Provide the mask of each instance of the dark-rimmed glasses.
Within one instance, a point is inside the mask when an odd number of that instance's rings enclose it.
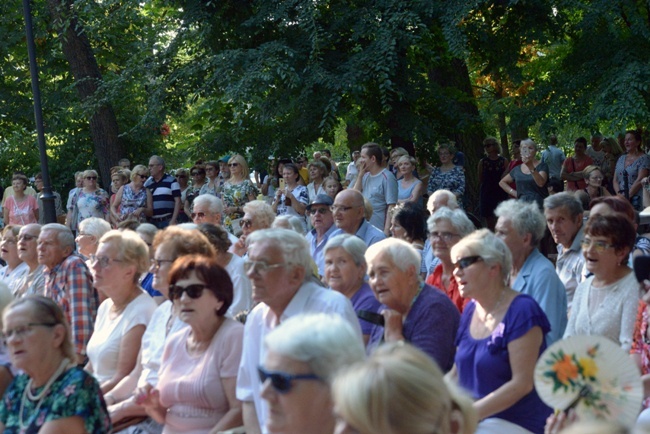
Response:
[[[481,261],[484,259],[480,256],[468,256],[462,258],[455,262],[453,262],[454,269],[459,269],[463,270],[477,262]]]
[[[265,383],[267,379],[270,380],[271,384],[275,391],[281,394],[285,394],[290,392],[293,386],[292,382],[296,380],[320,380],[322,379],[314,374],[293,374],[277,371],[267,371],[261,365],[258,369],[259,378],[261,383]]]
[[[201,297],[206,286],[207,285],[201,284],[194,284],[182,287],[178,285],[173,284],[169,286],[169,296],[170,300],[180,299],[184,291],[191,299],[197,299]]]

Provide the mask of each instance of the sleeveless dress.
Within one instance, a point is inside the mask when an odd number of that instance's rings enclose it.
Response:
[[[411,195],[416,185],[421,184],[421,181],[416,178],[412,185],[404,189],[402,186],[403,179],[398,180],[398,200],[404,200],[408,199]],[[423,200],[422,196],[418,199],[417,203],[421,205],[423,204]]]
[[[120,220],[123,221],[132,216],[135,211],[139,208],[146,208],[147,197],[146,190],[143,186],[137,194],[128,184],[124,186],[120,210]],[[139,217],[139,221],[142,222],[146,221],[146,217],[144,213],[141,213]]]
[[[483,177],[483,181],[480,186],[480,215],[483,217],[492,217],[497,206],[501,202],[507,199],[507,195],[499,185],[502,176],[504,171],[504,165],[506,161],[505,157],[500,156],[495,160],[485,157],[481,159]]]

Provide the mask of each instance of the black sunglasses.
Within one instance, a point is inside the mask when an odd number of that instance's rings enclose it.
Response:
[[[97,176],[88,176],[84,178],[87,180],[97,180]]]
[[[206,286],[207,285],[201,284],[196,284],[185,286],[185,287],[172,284],[169,288],[169,297],[171,300],[180,299],[183,293],[186,292],[189,297],[193,299],[197,299],[201,297]]]
[[[147,179],[148,177],[148,175],[142,174],[138,174],[138,176],[142,179]]]
[[[292,381],[297,380],[322,380],[314,374],[307,374],[295,375],[283,372],[273,371],[268,371],[260,366],[258,369],[259,378],[261,383],[265,383],[266,380],[270,378],[271,384],[275,391],[281,394],[285,394],[290,392],[292,388]]]
[[[477,262],[482,260],[484,259],[480,256],[467,256],[469,257],[464,257],[453,263],[453,265],[455,269],[459,268],[464,270],[464,269]]]

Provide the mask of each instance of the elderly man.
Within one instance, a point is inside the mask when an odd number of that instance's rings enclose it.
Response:
[[[16,283],[14,297],[21,297],[25,295],[43,295],[45,282],[44,269],[44,265],[39,264],[38,259],[37,245],[39,236],[41,231],[41,225],[34,223],[23,226],[20,230],[17,244],[18,256],[29,268],[28,273]]]
[[[204,194],[196,197],[193,202],[193,210],[191,217],[195,224],[208,223],[221,227],[222,219],[222,215],[224,208],[222,200],[219,198],[210,194]],[[233,246],[240,240],[229,232],[227,232],[229,240],[230,240]]]
[[[74,254],[75,240],[70,229],[60,224],[52,223],[43,226],[39,235],[37,248],[38,256],[38,262],[45,267],[45,279],[44,296],[52,298],[62,309],[71,327],[72,338],[77,356],[76,363],[84,363],[86,356],[86,345],[93,331],[98,305],[97,295],[93,287],[91,274],[82,258]]]
[[[570,308],[574,293],[578,284],[583,281],[586,275],[584,257],[582,251],[581,244],[583,237],[583,210],[580,200],[570,193],[563,192],[547,197],[544,201],[544,212],[548,228],[557,246],[558,254],[555,267],[558,275],[565,287],[567,294],[568,307]]]
[[[337,371],[365,358],[364,348],[353,328],[339,316],[323,314],[298,315],[289,319],[269,334],[265,341],[267,352],[265,360],[259,370],[259,377],[263,379],[262,396],[271,408],[265,425],[269,431],[286,434],[330,434],[334,432],[335,420],[329,383]],[[274,378],[277,374],[300,375],[303,381],[297,378],[287,383],[279,382]]]
[[[368,248],[365,255],[368,266],[369,283],[378,301],[383,304],[384,326],[377,326],[371,334],[368,346],[369,350],[384,342],[407,341],[426,353],[433,359],[444,372],[449,371],[453,366],[456,347],[455,343],[456,335],[460,322],[460,313],[450,299],[440,290],[428,285],[423,285],[419,276],[420,255],[408,242],[390,237]]]
[[[150,158],[148,167],[151,175],[143,185],[151,191],[153,199],[153,214],[150,219],[152,224],[161,229],[176,224],[181,205],[181,194],[180,185],[174,177],[165,172],[165,161],[160,157],[155,155]]]
[[[362,146],[359,159],[357,163],[359,170],[359,175],[354,185],[355,189],[362,192],[364,196],[370,203],[374,212],[369,222],[382,231],[388,236],[390,232],[391,219],[389,218],[390,212],[397,202],[398,188],[397,180],[392,172],[382,165],[383,157],[382,149],[376,143],[367,143]]]
[[[339,229],[334,231],[331,236],[335,236],[344,233],[358,236],[369,246],[386,238],[385,234],[365,220],[365,211],[363,195],[358,191],[351,189],[347,189],[338,193],[331,208],[333,214],[335,226]]]
[[[513,258],[512,270],[510,277],[510,285],[514,290],[529,295],[535,299],[545,313],[551,325],[551,330],[546,336],[547,346],[562,338],[567,322],[567,296],[565,287],[555,271],[552,263],[540,253],[537,247],[545,232],[545,219],[536,202],[527,202],[511,199],[498,205],[494,213],[498,218],[495,230],[496,235],[503,239],[510,250]]]
[[[332,199],[327,195],[323,194],[319,194],[306,209],[307,214],[310,215],[311,224],[313,228],[306,236],[308,243],[309,241],[311,255],[318,268],[319,275],[324,276],[325,265],[324,262],[324,249],[333,232],[337,230],[330,207],[333,203]]]
[[[268,432],[265,426],[268,418],[268,406],[263,401],[261,395],[262,390],[257,368],[265,359],[266,354],[263,343],[267,335],[281,323],[301,313],[319,312],[337,314],[350,324],[361,342],[361,332],[355,313],[349,300],[340,293],[323,288],[309,279],[311,263],[308,245],[304,237],[293,231],[284,229],[269,229],[252,232],[248,238],[248,260],[244,265],[253,287],[253,298],[258,304],[248,316],[245,327],[243,352],[237,380],[237,398],[243,402],[243,416],[247,434],[264,433]]]

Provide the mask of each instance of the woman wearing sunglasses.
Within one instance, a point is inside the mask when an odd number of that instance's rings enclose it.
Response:
[[[244,216],[243,206],[248,202],[256,199],[258,191],[249,178],[249,169],[245,160],[242,156],[237,154],[230,158],[228,164],[230,171],[230,177],[224,184],[222,188],[222,199],[226,208],[224,210],[224,226],[234,235],[238,236],[241,231],[239,219]]]
[[[76,194],[74,199],[68,209],[67,223],[70,228],[77,228],[80,222],[85,219],[91,217],[95,217],[102,218],[108,221],[109,213],[109,197],[105,190],[98,187],[98,173],[94,170],[87,170],[82,173],[83,186]],[[75,214],[76,216],[76,221],[72,221]]]
[[[232,302],[233,286],[226,270],[219,266],[215,260],[196,255],[184,257],[175,262],[169,273],[169,296],[178,312],[181,320],[190,326],[171,336],[166,344],[159,373],[159,381],[157,387],[138,397],[150,416],[165,426],[163,432],[209,433],[222,431],[242,425],[242,407],[235,395],[236,379],[242,351],[243,325],[224,316]]]
[[[100,306],[98,312],[93,333],[87,345],[87,352],[89,360],[86,370],[93,374],[100,384],[103,393],[107,393],[112,389],[135,368],[142,338],[157,304],[138,284],[140,276],[147,269],[149,261],[148,249],[144,241],[135,232],[112,230],[101,238],[96,253],[91,256],[90,260],[94,286],[108,297]]]
[[[544,337],[550,328],[549,322],[541,308],[532,297],[514,291],[505,283],[509,277],[512,261],[511,253],[505,243],[486,228],[466,236],[451,249],[451,257],[454,264],[454,273],[460,293],[463,297],[472,299],[464,309],[456,341],[457,348],[454,367],[448,376],[472,395],[480,422],[476,433],[528,434],[544,432],[545,420],[553,411],[542,402],[534,389],[533,373],[537,359],[546,348]]]
[[[586,225],[582,245],[586,270],[593,274],[577,286],[564,338],[575,335],[597,335],[604,336],[619,344],[626,352],[631,349],[634,327],[639,301],[639,286],[632,271],[628,265],[628,256],[634,245],[636,233],[629,219],[620,214],[591,215]]]
[[[269,409],[265,424],[269,433],[295,434],[330,434],[334,432],[335,422],[330,386],[330,382],[339,370],[353,363],[361,362],[364,358],[364,348],[358,334],[347,321],[338,315],[324,314],[305,314],[291,317],[265,337],[266,355],[258,371],[262,387],[261,395]]]
[[[131,173],[131,182],[123,186],[119,189],[111,206],[111,213],[116,221],[120,222],[131,219],[141,222],[146,221],[146,217],[152,215],[153,210],[153,206],[151,190],[144,187],[144,183],[147,179],[149,175],[146,167],[142,165],[136,165]]]

